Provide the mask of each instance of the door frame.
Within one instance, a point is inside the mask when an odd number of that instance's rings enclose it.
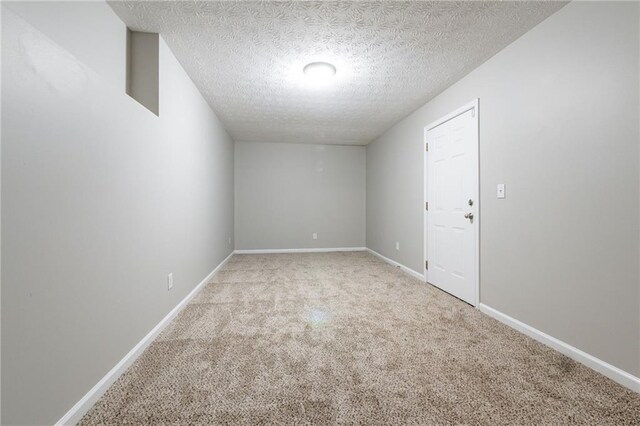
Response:
[[[428,210],[426,210],[428,199],[428,157],[429,153],[426,148],[428,131],[468,111],[472,110],[476,111],[474,117],[475,122],[474,126],[478,151],[478,160],[477,215],[473,218],[477,225],[474,230],[476,243],[475,258],[476,271],[474,307],[478,308],[480,301],[480,227],[481,221],[480,206],[480,154],[479,121],[479,97],[475,99],[459,108],[424,127],[423,140],[423,154],[424,158],[423,169],[424,189],[422,210],[423,214],[423,251],[425,262],[423,269],[426,284],[429,282],[429,275],[426,263],[428,259]]]

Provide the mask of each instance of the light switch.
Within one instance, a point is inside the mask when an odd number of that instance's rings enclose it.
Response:
[[[504,199],[505,197],[505,184],[498,184],[497,187],[497,198],[500,199]]]

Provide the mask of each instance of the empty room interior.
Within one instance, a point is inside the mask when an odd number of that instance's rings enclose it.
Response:
[[[1,1],[0,315],[1,319],[0,422],[4,425],[194,425],[199,424],[386,425],[640,425],[640,2],[636,1],[121,1]]]

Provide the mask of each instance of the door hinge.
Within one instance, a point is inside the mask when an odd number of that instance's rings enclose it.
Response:
[[[428,212],[428,202],[425,202],[425,208]]]
[[[430,151],[429,150],[429,145],[427,142],[425,145],[426,152]]]
[[[425,260],[425,269],[428,270],[428,260]]]

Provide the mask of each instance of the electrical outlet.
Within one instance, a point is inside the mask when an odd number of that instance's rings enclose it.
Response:
[[[318,235],[317,233],[313,233],[312,236],[313,240],[317,240],[318,239]]]
[[[172,290],[173,286],[173,274],[171,273],[169,273],[167,277],[167,287],[168,291]]]
[[[400,250],[400,243],[398,242],[396,242],[396,250]]]
[[[505,184],[498,184],[497,187],[497,198],[500,199],[504,199],[506,195],[506,191]]]

